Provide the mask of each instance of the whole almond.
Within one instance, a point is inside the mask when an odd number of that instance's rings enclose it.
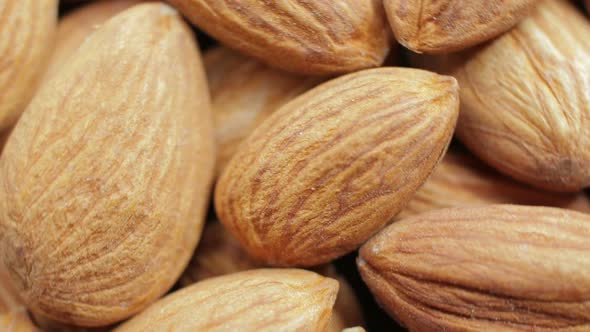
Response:
[[[328,262],[357,248],[398,213],[427,178],[445,151],[452,135],[458,113],[458,86],[453,78],[415,69],[399,68],[379,68],[347,75],[321,85],[298,97],[273,114],[255,130],[241,146],[218,181],[215,193],[215,206],[220,220],[251,256],[268,264],[282,266],[313,266]]]
[[[0,263],[0,331],[13,332],[37,332],[38,330],[30,319],[26,308],[20,299],[16,290],[13,285],[8,273],[3,264]]]
[[[590,215],[557,208],[497,205],[488,207],[458,208],[434,211],[408,218],[392,224],[364,245],[361,249],[357,263],[363,278],[384,309],[411,331],[586,331],[590,329],[590,253]]]
[[[460,1],[444,0],[384,0],[385,9],[390,23],[397,40],[404,46],[417,53],[446,53],[463,49],[473,46],[497,36],[509,30],[528,14],[539,0],[464,0]]]
[[[108,21],[83,44],[55,76],[41,88],[10,136],[0,160],[0,257],[7,265],[27,305],[33,312],[54,320],[84,326],[102,326],[124,319],[148,306],[172,286],[188,262],[200,236],[212,178],[214,157],[212,119],[206,82],[199,53],[190,30],[172,8],[163,4],[153,3],[133,7]]]
[[[58,0],[1,0],[0,5],[0,132],[13,125],[24,110],[35,92],[39,81],[45,69],[53,46],[57,17]]]
[[[59,21],[57,29],[55,46],[47,72],[45,75],[45,79],[49,78],[59,71],[60,67],[64,64],[68,62],[69,58],[80,46],[89,35],[95,31],[107,20],[118,13],[128,8],[141,2],[141,0],[101,0],[84,6],[71,12],[65,16]]]
[[[215,126],[217,149],[217,157],[216,168],[218,175],[223,170],[243,140],[264,120],[280,107],[295,97],[320,83],[322,79],[298,76],[271,68],[252,58],[244,56],[228,48],[218,47],[205,53],[204,62],[211,94]]]
[[[225,0],[169,0],[196,25],[212,36],[228,46],[246,54],[257,58],[267,64],[298,74],[326,74],[343,73],[381,65],[389,50],[389,42],[386,19],[381,0],[344,0],[338,1],[272,0],[268,1],[250,0],[235,1]]]
[[[416,194],[405,209],[397,217],[401,218],[420,213],[450,207],[498,204],[512,204],[542,206],[552,206],[573,209],[581,212],[590,213],[590,202],[587,195],[583,193],[571,194],[559,194],[538,190],[519,183],[498,173],[469,154],[451,149],[447,153],[442,161],[429,178]]]
[[[539,4],[533,14],[514,29],[486,46],[472,51],[447,57],[433,58],[426,57],[415,59],[427,68],[451,74],[456,77],[461,86],[461,99],[462,105],[457,134],[464,144],[486,162],[504,173],[536,187],[556,191],[578,191],[590,185],[590,124],[590,63],[590,22],[566,0],[545,0]]]
[[[283,269],[262,269],[237,273],[205,280],[194,285],[180,290],[162,299],[135,317],[114,330],[115,332],[136,331],[300,331],[320,332],[325,331],[332,309],[338,288],[336,281],[305,270]]]

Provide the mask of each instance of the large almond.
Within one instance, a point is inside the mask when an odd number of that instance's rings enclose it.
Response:
[[[415,69],[399,68],[380,68],[350,74],[323,84],[298,97],[273,114],[254,131],[235,154],[216,185],[215,204],[220,220],[241,243],[250,255],[271,265],[288,266],[312,266],[328,262],[357,248],[399,212],[432,171],[446,150],[454,129],[458,112],[458,86],[453,78]]]
[[[0,131],[4,130],[14,124],[29,102],[36,90],[39,81],[45,69],[52,50],[57,21],[57,12],[58,0],[1,0],[0,5]]]
[[[168,0],[174,5],[199,27],[228,46],[258,59],[267,64],[300,74],[328,74],[349,72],[381,65],[389,50],[387,23],[381,0],[342,0],[338,1],[272,0],[268,1],[250,0],[235,1],[229,0]]]
[[[423,57],[416,60],[426,67],[454,75],[460,83],[462,108],[457,129],[458,136],[474,153],[499,170],[517,179],[537,187],[557,191],[577,191],[590,185],[590,81],[590,22],[566,0],[545,0],[539,4],[533,14],[511,31],[486,46],[464,53],[446,57]]]
[[[528,14],[538,0],[463,0],[459,1],[447,0],[384,0],[385,9],[390,23],[397,40],[403,45],[413,51],[420,53],[446,53],[463,49],[483,42],[499,35],[509,30]]]
[[[361,247],[358,265],[362,276],[384,309],[412,331],[590,331],[590,217],[586,214],[555,208],[497,205],[486,207],[445,209],[426,213],[396,222]]]
[[[419,190],[407,206],[397,217],[403,217],[424,212],[450,207],[498,204],[512,204],[542,206],[552,206],[573,209],[582,212],[590,213],[590,201],[586,193],[568,194],[561,194],[539,190],[519,183],[498,173],[493,169],[466,153],[450,149],[425,184]]]
[[[305,270],[283,269],[262,269],[237,273],[205,280],[176,292],[162,299],[137,316],[117,328],[114,332],[139,331],[300,331],[321,332],[325,331],[337,293],[338,285],[336,281]]]
[[[175,11],[167,5],[153,3],[134,7],[118,15],[106,23],[85,42],[55,76],[41,88],[10,136],[0,161],[0,257],[7,265],[28,307],[38,314],[62,322],[86,326],[106,325],[125,318],[143,309],[166,292],[178,278],[197,244],[204,218],[213,170],[214,154],[212,120],[206,82],[199,53],[190,30]]]

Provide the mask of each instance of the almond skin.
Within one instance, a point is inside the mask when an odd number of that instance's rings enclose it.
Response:
[[[326,263],[357,248],[398,213],[426,179],[446,150],[455,126],[458,110],[458,86],[453,78],[419,70],[403,68],[379,68],[347,75],[321,85],[300,96],[281,108],[260,125],[241,146],[218,181],[215,194],[215,206],[220,220],[252,257],[274,266],[313,266]]]
[[[29,102],[37,88],[40,79],[46,68],[49,56],[52,50],[57,22],[57,14],[58,0],[2,0],[0,6],[0,132],[14,124]]]
[[[507,31],[513,27],[529,13],[538,0],[463,0],[459,1],[447,0],[384,0],[385,9],[393,32],[400,44],[417,53],[446,53],[464,49],[486,41]]]
[[[215,126],[217,149],[216,173],[220,174],[238,148],[240,143],[262,122],[276,110],[292,99],[320,83],[324,79],[309,77],[297,76],[267,66],[253,58],[244,56],[226,47],[218,47],[207,52],[204,56],[204,62],[211,94]]]
[[[28,314],[27,309],[20,299],[17,291],[14,287],[8,273],[3,264],[0,263],[0,331],[15,332],[37,332],[38,330],[31,320]]]
[[[450,149],[425,184],[419,190],[404,210],[397,217],[402,218],[424,212],[451,207],[498,204],[511,204],[560,207],[576,210],[581,212],[590,213],[590,202],[587,195],[583,193],[571,194],[560,194],[539,190],[519,183],[498,173],[488,166],[466,153]]]
[[[393,317],[412,331],[588,331],[590,327],[590,259],[590,247],[590,216],[572,211],[554,208],[501,205],[487,207],[457,208],[433,211],[396,222],[378,234],[361,248],[357,263],[363,278],[384,309]]]
[[[242,272],[205,280],[194,285],[180,290],[162,299],[135,317],[114,330],[115,332],[138,331],[309,331],[325,331],[338,288],[336,281],[305,270],[283,269],[262,269]]]
[[[457,128],[457,134],[464,144],[482,159],[505,174],[536,187],[549,190],[576,192],[590,185],[590,118],[590,57],[590,22],[568,2],[563,0],[551,0],[541,2],[531,16],[508,33],[484,47],[458,55],[438,58],[420,58],[416,61],[428,68],[454,75],[461,85],[461,114]]]
[[[389,49],[389,40],[387,23],[381,0],[343,0],[339,1],[319,0],[314,1],[294,0],[272,0],[268,1],[250,0],[235,1],[225,0],[168,0],[174,5],[197,26],[226,45],[243,53],[257,58],[265,63],[294,73],[315,75],[344,73],[381,65]]]
[[[57,321],[84,326],[102,326],[124,319],[148,306],[172,286],[190,259],[201,232],[213,173],[214,153],[212,119],[206,81],[199,53],[191,32],[173,8],[163,4],[153,3],[133,7],[107,22],[85,42],[55,76],[41,88],[10,136],[0,161],[0,254],[28,307],[35,313]]]

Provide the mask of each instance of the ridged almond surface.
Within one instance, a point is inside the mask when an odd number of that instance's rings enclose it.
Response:
[[[220,223],[215,221],[207,224],[204,229],[200,243],[189,265],[180,280],[180,284],[185,287],[205,279],[242,271],[250,270],[265,267],[262,263],[255,261],[246,254],[237,241],[224,228]],[[354,291],[346,280],[338,274],[332,264],[313,269],[320,274],[338,280],[339,288],[333,312],[326,332],[339,332],[346,328],[363,324],[362,312]]]
[[[422,214],[393,223],[363,246],[357,263],[363,278],[384,309],[411,331],[584,331],[590,330],[590,223],[590,216],[577,212],[555,208],[497,205],[486,207],[445,209]]]
[[[267,64],[298,74],[329,74],[350,72],[365,68],[380,66],[389,50],[388,27],[381,0],[342,0],[338,1],[324,0],[309,1],[303,0],[271,0],[267,1],[251,0],[234,1],[230,0],[169,0],[195,24],[206,32],[226,45],[243,53],[257,58]]]
[[[529,13],[538,0],[463,0],[459,1],[449,0],[384,0],[385,9],[391,26],[397,40],[403,45],[413,51],[420,53],[446,53],[463,49],[473,46],[497,36],[507,31],[513,27]]]
[[[571,194],[564,194],[542,191],[517,182],[500,174],[488,166],[466,153],[450,149],[425,184],[419,190],[404,210],[398,215],[397,219],[424,212],[451,207],[498,204],[511,204],[558,207],[571,209],[590,214],[590,201],[585,193]]]
[[[57,29],[55,46],[45,78],[48,79],[56,73],[63,64],[68,63],[69,58],[80,46],[89,35],[95,31],[107,20],[118,13],[128,8],[141,2],[141,0],[99,0],[88,4],[67,14],[67,15],[60,19]]]
[[[461,86],[461,99],[462,105],[457,134],[464,144],[486,162],[506,174],[537,187],[555,191],[577,191],[590,185],[590,123],[590,21],[565,0],[545,0],[539,4],[533,14],[511,31],[484,47],[462,54],[439,58],[418,58],[417,62],[428,68],[451,74],[456,77]]]
[[[215,126],[217,149],[217,157],[216,168],[218,175],[223,170],[243,140],[264,120],[280,107],[295,97],[320,83],[323,79],[297,76],[267,66],[253,58],[244,56],[226,47],[218,47],[207,52],[204,56],[204,62],[211,94]]]
[[[0,331],[7,332],[37,332],[38,330],[31,320],[28,314],[27,309],[20,299],[17,291],[14,287],[7,271],[2,263],[0,261]]]
[[[458,86],[453,78],[415,69],[399,68],[380,68],[350,74],[325,83],[294,99],[263,122],[242,145],[225,170],[217,184],[215,195],[215,206],[220,220],[251,256],[268,264],[282,266],[312,266],[326,263],[357,248],[398,213],[427,178],[446,150],[454,129],[458,112]]]
[[[0,257],[7,265],[28,307],[36,313],[54,320],[86,326],[106,325],[125,318],[143,309],[166,292],[174,283],[190,259],[201,232],[213,171],[214,154],[212,120],[205,76],[192,33],[173,9],[166,5],[153,3],[133,7],[108,21],[81,46],[57,75],[41,88],[10,136],[0,162]]]
[[[35,92],[40,79],[46,68],[47,62],[52,50],[57,22],[57,14],[58,0],[1,0],[0,5],[0,131],[4,130],[13,125],[24,110]]]
[[[242,272],[205,280],[167,296],[115,330],[115,332],[148,331],[281,331],[300,331],[321,332],[325,331],[339,285],[336,281],[305,270],[283,269],[262,269]]]

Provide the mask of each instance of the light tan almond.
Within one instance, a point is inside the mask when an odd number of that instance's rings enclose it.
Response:
[[[216,210],[221,221],[252,257],[271,265],[286,266],[312,266],[326,263],[357,248],[399,212],[432,171],[445,151],[453,133],[458,111],[458,86],[453,78],[415,69],[401,68],[380,68],[350,74],[323,84],[298,97],[273,114],[252,133],[232,159],[217,184],[215,195]]]
[[[339,1],[319,0],[314,1],[294,0],[272,0],[268,1],[250,0],[235,1],[225,0],[168,0],[199,27],[228,46],[246,54],[257,58],[267,64],[298,74],[329,74],[350,72],[365,68],[381,66],[389,49],[388,27],[381,0],[343,0]]]
[[[159,3],[134,6],[106,23],[79,48],[60,72],[41,88],[10,136],[0,160],[0,257],[7,265],[25,302],[37,314],[61,322],[85,326],[105,325],[124,319],[148,306],[172,286],[190,259],[201,232],[213,173],[214,154],[212,120],[205,76],[192,33],[172,7]]]
[[[455,76],[461,85],[461,98],[462,106],[457,131],[459,138],[478,156],[497,169],[519,180],[540,188],[556,191],[578,191],[590,185],[590,126],[590,65],[590,22],[575,8],[565,0],[545,0],[540,3],[532,15],[508,33],[486,46],[462,54],[438,58],[421,58],[416,61],[426,67]]]
[[[357,261],[361,275],[384,309],[411,331],[586,331],[590,330],[590,252],[590,215],[562,209],[524,206],[496,205],[487,207],[459,208],[432,211],[396,222],[381,232],[362,247]]]
[[[400,43],[414,52],[423,53],[445,53],[465,49],[495,37],[507,31],[513,27],[529,13],[538,0],[463,0],[459,1],[447,0],[384,0],[385,9],[391,26],[396,38]]]
[[[428,180],[419,190],[404,210],[398,215],[398,219],[423,212],[457,206],[465,206],[499,204],[511,204],[561,207],[576,210],[590,214],[590,201],[586,193],[564,194],[542,191],[519,183],[502,175],[467,153],[451,149],[447,153]]]
[[[218,175],[223,170],[243,140],[264,120],[280,107],[295,97],[320,83],[324,79],[298,76],[269,67],[252,58],[244,56],[228,48],[218,47],[205,53],[204,62],[211,93],[216,135],[217,151],[217,159],[216,168]]]
[[[36,90],[40,79],[44,72],[53,47],[55,30],[56,30],[58,0],[1,0],[0,5],[0,131],[5,130],[14,124],[29,102]]]
[[[30,318],[26,308],[19,296],[17,291],[14,286],[4,265],[0,263],[0,331],[7,332],[38,332],[38,330]]]
[[[115,330],[115,332],[140,331],[300,331],[320,332],[325,331],[337,293],[338,285],[336,281],[305,270],[283,269],[262,269],[237,273],[205,280],[167,296]]]

